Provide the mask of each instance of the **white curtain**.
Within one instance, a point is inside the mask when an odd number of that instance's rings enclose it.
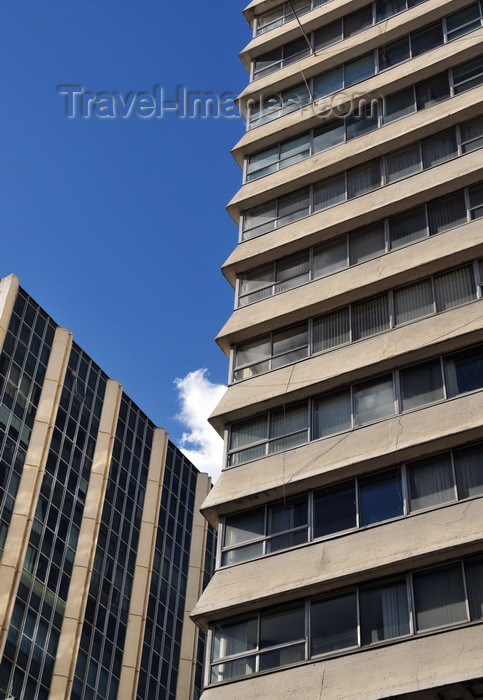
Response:
[[[360,167],[348,171],[347,176],[347,198],[350,199],[374,190],[381,186],[381,163],[379,159]]]
[[[341,345],[350,341],[350,321],[349,308],[347,307],[338,311],[328,314],[313,320],[313,352],[316,353],[324,350]]]
[[[346,186],[345,173],[326,180],[313,186],[313,204],[315,212],[331,207],[346,200]]]
[[[407,214],[389,218],[389,232],[391,248],[396,248],[410,243],[428,235],[428,230],[425,207],[423,206],[412,210]]]
[[[315,279],[319,278],[332,273],[347,266],[348,262],[347,237],[345,236],[332,242],[314,248],[313,255],[313,274]]]
[[[479,444],[468,448],[454,451],[454,460],[458,490],[458,496],[460,499],[483,494],[483,445]]]
[[[407,465],[410,507],[411,511],[429,507],[453,500],[456,498],[450,453],[445,453],[434,457],[416,462]]]
[[[396,152],[396,153],[386,157],[386,175],[388,183],[390,183],[406,177],[422,169],[421,157],[418,144],[412,146]]]
[[[423,281],[395,290],[394,294],[395,324],[398,325],[434,313],[435,309],[433,299],[431,280],[423,280]]]
[[[349,236],[349,249],[350,265],[356,264],[380,255],[382,255],[385,251],[384,225],[381,223],[354,235]]]
[[[461,224],[466,223],[467,219],[467,211],[463,192],[444,198],[428,205],[428,211],[430,234],[433,235],[455,227]]]
[[[352,425],[351,416],[351,399],[350,390],[347,389],[322,398],[314,400],[314,439],[324,437],[341,431],[350,429]]]
[[[352,339],[357,340],[379,333],[389,328],[389,316],[388,299],[387,295],[384,295],[352,306],[351,311]]]
[[[455,157],[458,152],[455,133],[455,129],[451,129],[434,137],[422,141],[423,167],[426,169],[437,165]]]
[[[463,267],[438,276],[434,280],[435,286],[436,306],[438,311],[442,311],[471,301],[476,298],[476,287],[473,273],[473,269],[471,265]]]
[[[465,621],[467,616],[461,564],[456,565],[419,574],[413,575],[413,583],[417,630],[420,631]]]
[[[275,293],[279,293],[285,291],[305,282],[309,281],[309,274],[310,270],[309,255],[308,251],[304,252],[276,262]]]

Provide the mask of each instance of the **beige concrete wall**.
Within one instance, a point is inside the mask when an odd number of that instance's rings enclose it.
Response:
[[[359,700],[385,700],[398,694],[480,677],[483,662],[482,625],[477,625],[397,642],[377,648],[367,649],[324,661],[312,662],[288,669],[209,688],[203,692],[201,700],[252,700],[257,697],[266,700]]]
[[[50,693],[51,700],[60,700],[70,698],[90,582],[109,471],[113,443],[122,392],[122,388],[116,380],[108,380],[104,399],[84,510],[69,590],[54,669]]]
[[[1,564],[0,589],[0,657],[3,652],[10,619],[14,604],[29,538],[34,515],[45,467],[45,462],[48,452],[72,341],[69,331],[64,328],[57,328],[55,334],[34,424],[31,435],[5,546]],[[8,298],[11,304],[10,289]]]
[[[328,392],[345,385],[429,358],[483,341],[483,301],[479,299],[462,306],[408,324],[306,359],[279,369],[230,385],[209,419],[221,435],[225,423],[256,415],[271,408]]]
[[[255,338],[259,335],[370,297],[483,256],[483,240],[481,234],[481,220],[476,220],[445,232],[419,241],[368,261],[344,269],[333,274],[270,297],[260,302],[235,309],[217,337],[217,342],[228,356],[231,345]]]
[[[207,522],[201,514],[200,510],[202,503],[211,489],[211,479],[207,474],[199,473],[197,483],[194,510],[193,526],[191,542],[188,577],[186,591],[186,600],[185,609],[176,695],[176,700],[193,700],[194,685],[196,668],[196,660],[198,637],[198,629],[190,618],[191,614],[202,591],[205,557]]]
[[[128,622],[124,655],[118,695],[118,700],[131,700],[135,697],[139,674],[143,638],[148,604],[148,598],[157,532],[168,441],[168,435],[162,428],[156,428],[154,433],[139,541],[139,547],[136,560],[136,568],[133,583]]]
[[[341,588],[363,580],[369,580],[429,565],[481,549],[481,524],[483,520],[483,497],[472,500],[448,505],[369,527],[240,564],[217,570],[194,610],[192,615],[205,627],[210,622],[282,602]]]
[[[393,417],[340,434],[310,442],[303,446],[276,454],[223,471],[203,505],[203,512],[215,526],[220,514],[238,511],[310,488],[324,485],[359,474],[420,457],[483,437],[483,390]]]

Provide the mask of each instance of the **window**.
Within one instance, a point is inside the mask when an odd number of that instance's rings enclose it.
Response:
[[[482,345],[459,352],[431,360],[324,395],[243,421],[231,425],[228,455],[228,467],[233,466],[303,444],[309,439],[309,427],[312,440],[327,437],[395,414],[483,388],[483,350]],[[309,420],[309,406],[312,414]]]
[[[483,145],[483,118],[462,124],[365,164],[343,172],[256,207],[243,212],[241,240],[247,240],[317,212],[362,195],[428,168],[435,167],[458,156],[466,148],[472,149]],[[446,217],[450,226],[455,225],[455,219],[461,223],[466,214],[466,205],[460,201],[446,202]],[[431,225],[431,233],[437,233],[444,229],[445,222],[440,223],[437,218]],[[396,234],[395,241],[400,236],[405,243],[413,233],[401,233]]]
[[[483,496],[483,443],[469,445],[373,473],[351,479],[233,515],[226,516],[223,528],[221,566],[230,565],[350,531],[463,499]]]
[[[212,653],[211,682],[215,683],[270,669],[308,661],[316,657],[350,649],[362,648],[390,640],[417,635],[428,630],[457,626],[483,617],[483,557],[475,556],[427,569],[410,572],[394,577],[369,582],[333,593],[266,609],[237,620],[212,627]]]
[[[439,313],[475,300],[482,279],[483,261],[479,260],[476,267],[473,263],[413,283],[386,293],[308,320],[291,327],[270,333],[258,339],[239,344],[235,347],[233,366],[233,381],[240,381],[303,359],[312,355],[338,347],[346,343],[359,341],[397,326],[435,313]],[[365,260],[366,244],[371,241],[370,237],[362,239],[363,246],[356,236],[356,250]]]

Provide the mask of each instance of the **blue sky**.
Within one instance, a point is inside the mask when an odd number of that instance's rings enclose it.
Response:
[[[236,53],[250,40],[249,28],[241,14],[244,3],[224,0],[172,2],[149,0],[137,3],[120,0],[53,0],[43,3],[19,0],[2,4],[0,52],[2,71],[0,98],[2,176],[0,180],[1,276],[16,272],[23,286],[59,323],[72,329],[75,339],[111,377],[120,380],[129,396],[178,443],[185,427],[174,418],[180,407],[174,380],[205,367],[213,384],[226,383],[227,362],[213,339],[232,310],[233,292],[218,270],[236,244],[237,229],[224,208],[241,183],[241,173],[229,152],[244,131],[243,121],[237,118],[182,119],[169,112],[162,118],[78,116],[70,120],[65,113],[65,97],[58,92],[58,85],[79,85],[90,93],[152,93],[156,84],[163,87],[165,99],[174,99],[178,84],[192,92],[239,93],[248,79]]]

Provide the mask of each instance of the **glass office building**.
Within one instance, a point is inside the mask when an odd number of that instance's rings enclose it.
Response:
[[[227,207],[239,229],[237,244],[222,270],[235,291],[235,309],[217,338],[229,361],[229,387],[210,419],[225,441],[224,472],[203,504],[203,513],[220,534],[216,570],[192,616],[208,635],[203,700],[269,698],[315,700],[421,700],[482,698],[483,606],[483,336],[482,297],[483,275],[483,4],[467,0],[253,0],[244,11],[253,36],[240,55],[250,78],[238,101],[248,129],[232,151],[242,170],[242,185]]]
[[[123,392],[118,382],[110,379],[74,341],[67,329],[59,327],[20,287],[15,275],[0,280],[0,436],[0,616],[0,698],[28,699],[111,700],[194,700],[199,696],[201,672],[199,657],[205,647],[204,633],[199,634],[188,616],[213,564],[214,534],[199,515],[199,507],[210,488],[209,478],[194,466]]]

